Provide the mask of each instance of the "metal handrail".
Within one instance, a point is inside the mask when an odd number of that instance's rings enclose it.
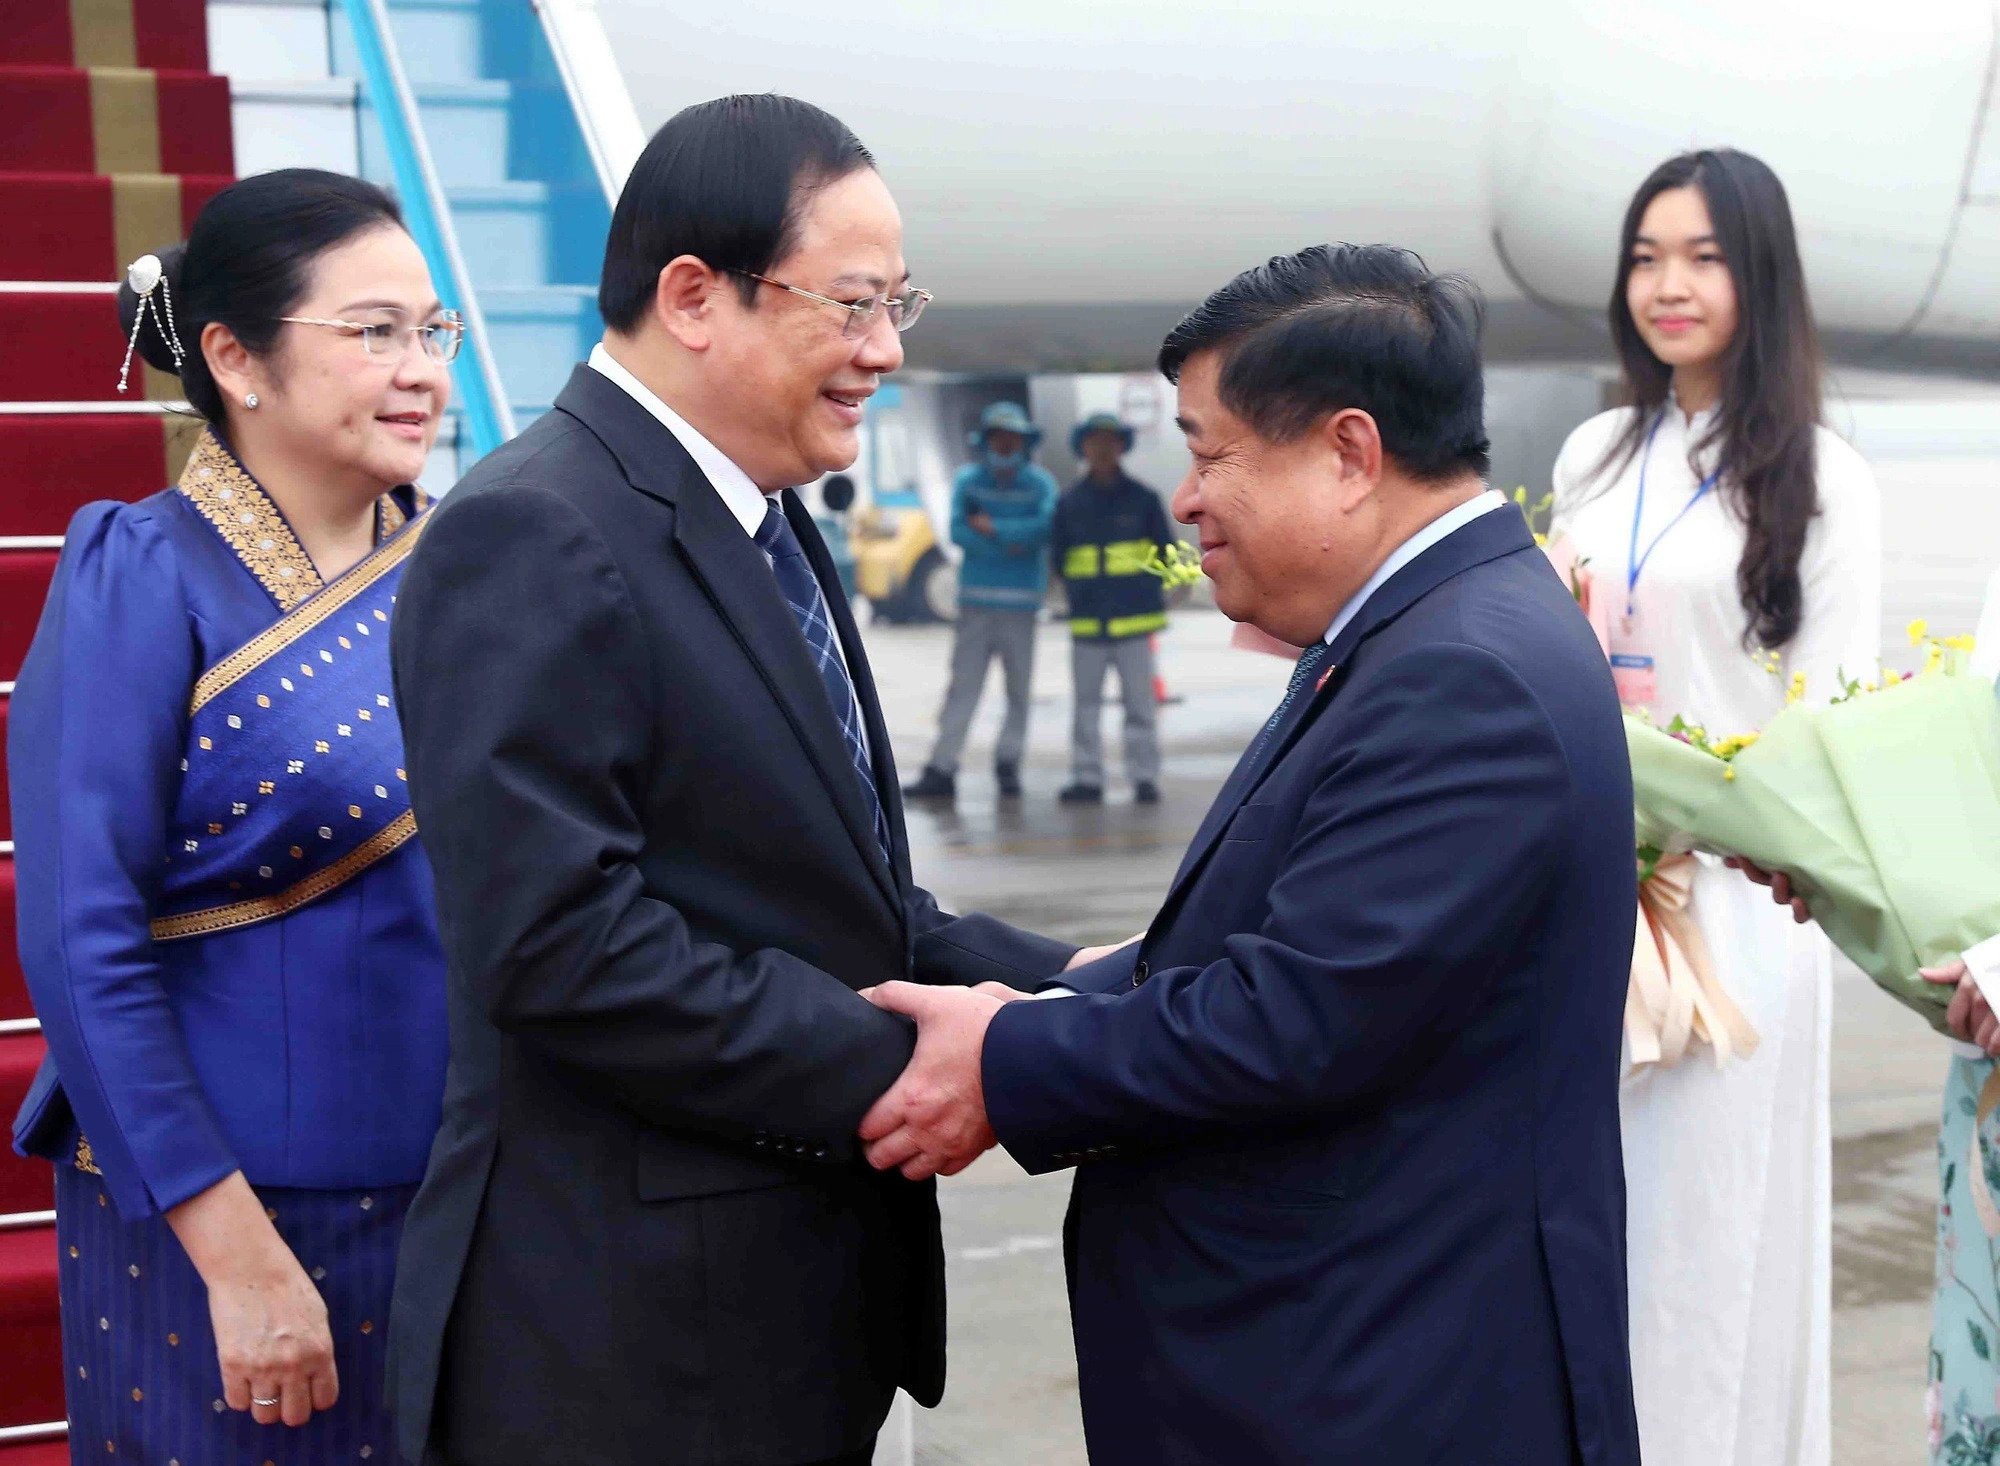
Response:
[[[382,128],[410,230],[432,263],[444,265],[440,296],[464,317],[477,371],[461,377],[476,453],[484,455],[515,434],[515,422],[491,348],[485,321],[457,237],[453,222],[391,26],[385,0],[340,0],[349,14],[366,87]]]
[[[40,1021],[33,1017],[21,1019],[8,1019],[0,1020],[0,1036],[40,1033],[41,1029]]]
[[[66,1439],[69,1433],[67,1421],[49,1422],[51,1423],[0,1427],[0,1445],[36,1442]]]
[[[7,1214],[0,1214],[0,1231],[28,1230],[55,1224],[57,1213],[53,1210],[45,1210]]]
[[[606,198],[614,208],[627,176],[648,140],[599,17],[597,0],[532,0]]]

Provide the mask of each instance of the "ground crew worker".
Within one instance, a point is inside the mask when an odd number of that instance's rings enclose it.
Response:
[[[958,473],[953,486],[951,538],[962,550],[951,676],[936,743],[919,780],[903,789],[906,799],[953,800],[959,756],[982,692],[990,659],[999,656],[1003,669],[1007,705],[1005,721],[995,752],[995,780],[1000,798],[1020,797],[1019,765],[1026,743],[1036,617],[1047,591],[1049,531],[1060,489],[1046,471],[1028,460],[1041,436],[1019,404],[1004,400],[989,404],[969,440],[977,459]]]
[[[1051,537],[1052,561],[1067,590],[1071,620],[1074,697],[1071,782],[1058,794],[1064,804],[1100,804],[1105,793],[1100,714],[1106,669],[1116,666],[1124,711],[1123,747],[1126,773],[1138,804],[1158,803],[1160,766],[1152,636],[1166,625],[1164,581],[1144,567],[1156,552],[1163,554],[1175,538],[1158,494],[1124,473],[1120,461],[1133,443],[1133,432],[1110,413],[1088,417],[1072,434],[1072,449],[1088,464],[1088,472],[1059,501]]]

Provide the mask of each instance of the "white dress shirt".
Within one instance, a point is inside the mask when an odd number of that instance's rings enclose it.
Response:
[[[1510,501],[1497,490],[1489,489],[1450,510],[1419,530],[1392,552],[1365,583],[1343,606],[1334,618],[1322,639],[1330,645],[1382,586],[1399,571],[1423,553],[1463,526],[1490,512],[1509,506]]]
[[[753,540],[767,513],[767,505],[776,503],[777,494],[766,495],[733,461],[612,357],[601,340],[593,349],[587,364],[627,393],[673,434],[690,456],[736,520]],[[831,639],[851,682],[854,677],[838,635]],[[864,723],[861,732],[864,748],[872,756],[872,743]]]
[[[611,356],[602,341],[593,348],[587,364],[619,386],[671,432],[695,462],[747,534],[754,536],[765,519],[768,498],[745,472]]]

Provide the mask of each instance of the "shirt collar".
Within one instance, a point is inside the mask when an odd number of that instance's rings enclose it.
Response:
[[[593,348],[587,365],[615,383],[673,433],[744,529],[753,536],[766,518],[768,499],[746,473],[611,356],[602,341]]]
[[[1374,594],[1399,571],[1427,550],[1473,520],[1509,505],[1510,501],[1497,490],[1489,489],[1481,494],[1450,510],[1419,530],[1392,552],[1370,578],[1343,606],[1330,625],[1323,639],[1329,645],[1346,628]]]

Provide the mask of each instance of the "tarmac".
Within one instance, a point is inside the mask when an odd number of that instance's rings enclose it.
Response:
[[[1280,698],[1290,667],[1278,659],[1229,647],[1230,624],[1212,610],[1181,610],[1161,642],[1161,665],[1175,702],[1162,710],[1165,800],[1154,808],[1134,805],[1118,770],[1117,701],[1107,696],[1105,729],[1112,786],[1102,807],[1060,807],[1054,795],[1066,780],[1070,713],[1067,631],[1045,624],[1039,634],[1024,799],[1004,805],[995,798],[990,759],[1002,701],[997,668],[992,672],[950,810],[911,808],[909,821],[916,874],[948,910],[978,909],[1080,943],[1123,939],[1146,925],[1207,806],[1245,744]],[[1842,1466],[1916,1466],[1927,1459],[1923,1402],[1933,1261],[1936,1118],[1948,1056],[1931,1032],[1845,964],[1836,974],[1832,1071],[1834,1150],[1833,1380],[1834,1460]],[[1060,1225],[1070,1186],[1067,1172],[1031,1179],[998,1150],[941,1186],[950,1293],[950,1380],[937,1410],[901,1410],[885,1432],[877,1462],[892,1466],[1085,1466],[1062,1267]],[[878,625],[865,633],[899,767],[912,779],[925,761],[948,669],[949,627]]]

